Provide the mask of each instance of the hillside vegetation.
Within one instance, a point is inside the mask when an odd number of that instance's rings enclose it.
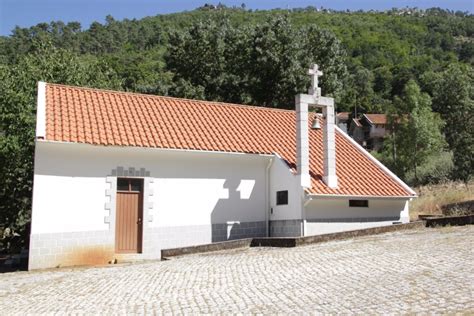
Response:
[[[314,8],[289,10],[250,11],[243,8],[205,6],[194,11],[121,21],[107,15],[104,23],[95,22],[86,30],[77,22],[64,23],[60,21],[39,24],[29,28],[15,28],[9,36],[0,38],[0,176],[2,180],[0,194],[0,228],[9,228],[5,241],[16,231],[23,235],[30,217],[34,140],[36,82],[41,81],[182,97],[224,101],[272,107],[293,108],[294,94],[307,90],[309,83],[307,69],[311,63],[319,63],[324,73],[321,81],[323,93],[335,97],[338,111],[388,113],[392,124],[392,133],[378,157],[401,177],[413,184],[433,183],[452,179],[467,182],[472,176],[474,167],[473,112],[474,16],[464,13],[433,9],[423,11],[407,9],[384,12],[350,12],[318,11]]]
[[[474,182],[465,183],[461,183],[445,182],[447,183],[421,186],[414,189],[419,196],[410,203],[410,220],[418,220],[420,215],[443,216],[443,206],[456,203],[474,200]],[[450,216],[455,216],[465,215],[470,212],[454,207],[450,211]]]

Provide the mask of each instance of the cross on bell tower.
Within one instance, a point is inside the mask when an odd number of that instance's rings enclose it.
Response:
[[[335,124],[334,99],[330,97],[325,97],[321,95],[321,90],[318,86],[319,77],[323,75],[317,64],[313,64],[309,70],[308,68],[308,73],[311,77],[311,85],[307,94],[299,94],[295,96],[296,114],[296,147],[297,173],[300,185],[305,188],[311,188],[310,164],[309,157],[309,139],[310,135],[308,130],[309,124],[308,120],[309,114],[308,115],[309,108],[322,108],[323,120],[317,116],[313,116],[317,123],[323,125],[322,131],[323,145],[322,143],[323,153],[323,170],[322,179],[329,188],[337,188],[338,184],[338,179],[336,173],[336,157]]]
[[[313,67],[308,70],[308,74],[311,75],[311,86],[308,91],[308,94],[312,95],[317,98],[321,96],[321,90],[322,89],[317,86],[319,85],[318,78],[323,75],[323,72],[319,70],[319,66],[317,64],[313,64]]]

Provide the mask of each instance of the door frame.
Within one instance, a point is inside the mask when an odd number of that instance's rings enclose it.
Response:
[[[116,203],[115,212],[115,227],[114,246],[114,250],[116,254],[139,254],[143,253],[143,249],[144,217],[144,199],[145,183],[145,179],[140,177],[117,177],[116,181],[115,200],[117,200],[118,193],[124,193],[135,194],[138,192],[139,195],[138,216],[140,223],[137,229],[137,250],[132,252],[118,250],[118,241],[117,243],[118,232],[117,227],[119,222],[118,217],[118,206]],[[129,191],[119,190],[118,185],[119,180],[123,180],[129,180]],[[131,191],[131,180],[139,180],[140,181],[141,191]]]

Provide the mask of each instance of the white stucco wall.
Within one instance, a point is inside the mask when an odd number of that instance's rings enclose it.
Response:
[[[111,175],[112,170],[120,166],[125,167],[144,168],[148,171],[153,181],[150,185],[153,190],[153,207],[150,211],[154,218],[149,227],[199,225],[231,221],[263,221],[265,217],[265,170],[269,157],[264,156],[156,150],[152,149],[105,147],[77,144],[69,144],[38,142],[36,152],[33,200],[32,234],[47,233],[107,230],[109,225],[104,222],[104,216],[108,214],[104,207],[108,201],[105,193],[107,189],[106,177]]]
[[[106,187],[105,178],[99,177],[89,177],[59,176],[43,174],[45,175],[35,175],[34,180],[32,224],[31,234],[42,233],[81,232],[107,230],[109,225],[103,221],[106,214],[104,207],[106,202],[105,195]],[[56,162],[52,159],[50,160],[42,161],[45,165]],[[63,164],[56,161],[60,166]]]
[[[42,141],[38,140],[36,145],[29,269],[34,269],[68,265],[102,264],[115,260],[158,259],[162,249],[196,245],[231,239],[266,236],[268,229],[266,221],[270,216],[270,203],[275,207],[276,199],[275,190],[289,190],[289,205],[277,207],[277,217],[291,219],[295,216],[301,218],[300,198],[296,193],[296,178],[279,158],[273,155],[240,154],[124,147],[111,147]],[[115,240],[115,210],[116,180],[128,168],[134,168],[144,180],[143,243],[142,254],[117,254],[114,250]],[[268,176],[267,170],[277,174]],[[270,186],[274,191],[269,194],[268,190]],[[273,161],[271,169],[267,169]]]
[[[271,207],[274,211],[270,216],[270,220],[285,220],[302,219],[302,199],[303,189],[299,185],[297,176],[292,173],[289,166],[279,157],[276,156],[270,170],[270,187],[271,191],[270,198]],[[276,191],[288,190],[288,205],[276,205]]]
[[[105,191],[110,187],[106,182],[106,177],[111,175],[111,171],[119,166],[125,167],[146,168],[154,182],[149,185],[154,192],[151,200],[153,207],[148,211],[154,220],[147,224],[151,228],[162,227],[205,225],[230,221],[265,221],[267,191],[265,185],[266,170],[270,157],[266,156],[173,151],[132,148],[100,147],[87,145],[38,142],[34,181],[33,204],[32,233],[82,232],[108,230],[110,225],[103,220],[108,214],[104,205],[109,202]],[[353,208],[348,206],[348,199],[325,199],[313,199],[307,204],[305,218],[309,220],[384,217],[399,217],[407,219],[406,200],[396,199],[370,199],[368,208]],[[278,157],[274,157],[273,163],[270,169],[270,207],[274,210],[268,220],[287,220],[302,219],[302,191],[286,163]],[[276,205],[276,191],[288,190],[288,205]]]
[[[199,225],[215,223],[225,223],[229,221],[264,221],[266,208],[265,201],[265,169],[268,158],[254,155],[239,155],[188,153],[161,153],[157,162],[157,170],[151,172],[154,179],[154,201],[153,214],[156,219],[151,223],[151,227]]]
[[[348,199],[317,198],[309,202],[303,214],[303,191],[287,164],[278,155],[258,155],[169,150],[125,147],[110,147],[37,141],[35,156],[35,165],[30,252],[30,269],[79,264],[103,264],[119,256],[114,252],[115,224],[115,183],[120,166],[125,169],[134,168],[145,174],[143,253],[122,258],[159,259],[161,249],[195,245],[251,236],[264,236],[268,232],[274,236],[299,236],[304,229],[305,236],[374,226],[391,225],[393,221],[408,221],[408,210],[406,200],[386,199],[369,199],[369,208],[348,208]],[[288,205],[276,205],[276,191],[288,190]],[[270,220],[270,225],[266,226],[266,219]],[[267,169],[272,160],[271,166],[267,175]]]
[[[314,235],[374,227],[380,226],[391,225],[395,222],[409,222],[409,215],[408,211],[409,203],[407,199],[396,199],[390,198],[368,199],[369,207],[349,207],[349,198],[339,198],[335,199],[325,198],[317,198],[310,201],[305,208],[306,219],[305,228],[305,235]]]

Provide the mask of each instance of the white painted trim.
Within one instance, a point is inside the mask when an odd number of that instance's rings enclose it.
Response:
[[[417,196],[416,192],[412,189],[392,172],[385,166],[368,152],[353,139],[348,135],[341,130],[338,126],[334,126],[340,133],[344,137],[362,153],[378,166],[385,173],[392,178],[405,189],[412,194],[414,195],[410,197]]]
[[[211,151],[207,150],[182,149],[164,148],[150,147],[128,146],[124,146],[112,145],[108,146],[104,145],[95,145],[87,143],[71,142],[62,141],[58,141],[39,139],[38,141],[45,143],[60,144],[66,145],[81,146],[100,148],[111,148],[115,149],[120,148],[133,148],[137,149],[153,151],[172,152],[182,152],[201,153],[210,154],[233,155],[244,155],[251,156],[270,157],[274,157],[274,154],[260,154],[237,152]]]
[[[36,121],[36,139],[44,139],[46,136],[46,82],[39,81],[37,85],[38,90],[37,95]]]

